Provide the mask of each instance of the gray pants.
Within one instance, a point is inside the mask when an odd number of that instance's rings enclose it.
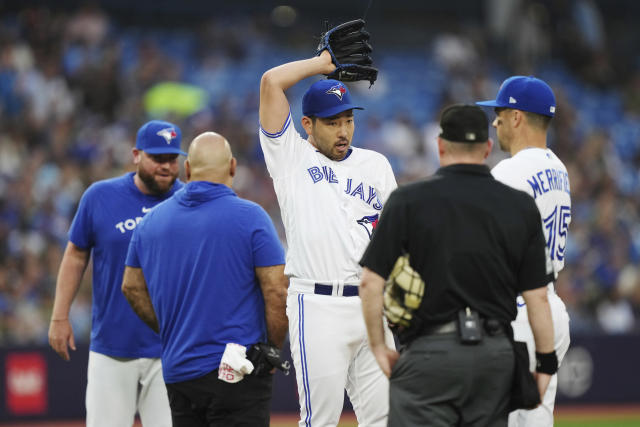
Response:
[[[462,426],[489,427],[507,426],[509,397],[514,369],[514,356],[512,346],[505,334],[486,336],[479,345],[461,345],[456,333],[423,336],[416,339],[401,356],[391,373],[390,382],[390,409],[388,423],[389,427],[410,426],[435,426],[439,427]]]

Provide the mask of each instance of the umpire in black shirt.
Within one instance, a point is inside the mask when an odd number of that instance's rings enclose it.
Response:
[[[360,263],[364,268],[360,293],[371,348],[381,368],[390,379],[390,401],[389,426],[506,426],[514,363],[514,352],[508,336],[508,326],[516,316],[516,295],[521,292],[525,299],[538,353],[547,361],[554,356],[552,319],[546,295],[547,273],[545,246],[538,210],[531,196],[495,181],[484,163],[492,148],[486,114],[477,106],[455,105],[443,110],[438,144],[441,168],[429,179],[400,187],[390,195],[371,241]],[[414,315],[415,337],[400,355],[385,345],[383,334],[383,287],[398,257],[408,253],[411,265],[425,282],[424,296]],[[551,375],[537,373],[536,380],[542,393],[547,387]],[[482,330],[464,329],[475,324]]]

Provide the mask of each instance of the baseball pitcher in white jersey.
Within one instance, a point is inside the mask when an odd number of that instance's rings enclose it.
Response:
[[[555,113],[556,103],[552,90],[545,82],[534,77],[514,76],[503,81],[495,100],[480,102],[476,104],[495,107],[496,117],[493,123],[501,149],[510,153],[512,157],[497,164],[491,171],[495,178],[508,185],[526,192],[534,198],[540,212],[550,261],[553,265],[553,275],[548,286],[548,297],[553,316],[555,351],[560,364],[570,344],[569,318],[564,304],[555,292],[553,283],[564,264],[568,228],[571,218],[571,206],[569,178],[565,165],[547,146],[547,129]],[[534,410],[521,410],[512,412],[509,417],[509,427],[553,427],[553,413],[558,377],[554,374],[545,394],[541,396],[542,404]],[[527,341],[532,372],[536,362],[535,344],[527,316],[527,311],[522,297],[518,297],[518,314],[513,326],[515,341]]]
[[[295,130],[285,90],[302,80],[315,75],[331,73],[335,69],[328,51],[323,51],[318,57],[287,63],[269,70],[262,76],[260,91],[260,141],[280,206],[288,245],[285,272],[290,278],[287,306],[291,351],[296,372],[301,416],[299,426],[337,426],[343,406],[344,389],[348,393],[360,426],[386,426],[388,409],[388,382],[369,349],[358,290],[361,274],[358,262],[368,243],[385,201],[397,185],[389,162],[382,154],[351,146],[354,129],[354,110],[361,108],[353,104],[348,88],[340,81],[328,79],[316,81],[305,93],[302,103],[302,126],[307,135],[307,140]],[[393,338],[387,327],[388,345],[393,346]]]

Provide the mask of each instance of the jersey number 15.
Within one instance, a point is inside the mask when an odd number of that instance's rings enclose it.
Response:
[[[564,255],[566,244],[567,231],[571,216],[570,206],[561,205],[563,206],[556,206],[549,216],[543,219],[544,228],[547,232],[547,239],[546,244],[549,250],[551,259],[560,261],[564,259]]]

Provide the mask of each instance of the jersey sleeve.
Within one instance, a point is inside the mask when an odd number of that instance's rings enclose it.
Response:
[[[82,196],[77,210],[69,230],[69,241],[75,245],[83,249],[88,249],[94,246],[94,234],[93,213],[95,209],[95,187],[90,187]]]
[[[260,126],[259,133],[260,143],[263,151],[267,168],[271,177],[275,179],[285,176],[294,169],[290,167],[298,157],[298,152],[302,149],[304,141],[296,130],[292,122],[292,116],[290,112],[282,128],[278,133],[269,133]]]
[[[361,266],[366,267],[375,272],[385,279],[389,276],[398,257],[402,255],[407,239],[406,215],[405,204],[401,202],[401,198],[397,191],[391,194],[383,210],[377,226],[373,233],[372,238],[360,261]]]
[[[522,172],[515,158],[501,160],[491,171],[494,178],[504,184],[527,193],[533,197],[533,193],[530,186],[521,177]]]
[[[523,254],[523,258],[518,271],[518,287],[520,292],[545,286],[549,281],[549,276],[553,270],[546,252],[546,244],[542,229],[540,226],[540,215],[536,206],[532,199],[530,199],[531,205],[527,212],[525,223],[529,231],[529,240]]]
[[[253,262],[256,267],[264,267],[285,264],[284,251],[279,239],[275,228],[271,219],[268,215],[261,207],[256,205],[253,215],[254,219],[254,229],[252,235],[252,240]]]

